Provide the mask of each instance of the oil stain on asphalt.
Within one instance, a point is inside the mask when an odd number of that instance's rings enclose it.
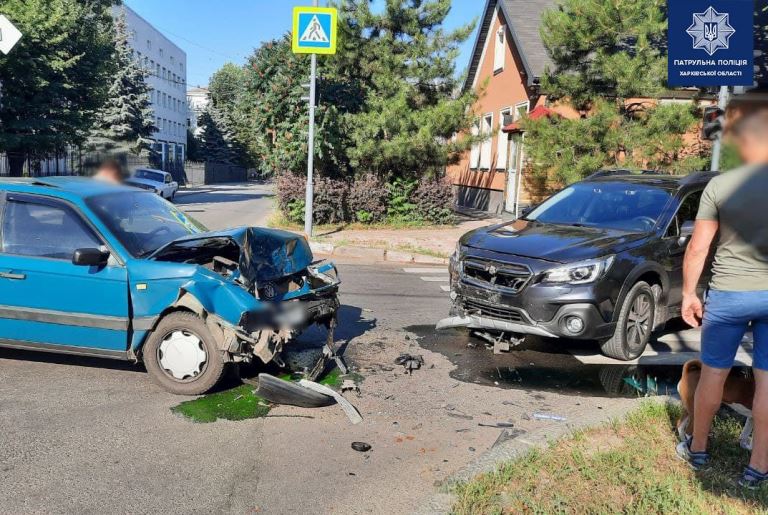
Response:
[[[620,397],[629,398],[659,395],[676,395],[676,388],[683,367],[675,365],[655,365],[651,366],[623,364],[583,364],[568,351],[594,349],[595,353],[599,352],[595,344],[588,342],[566,341],[529,337],[522,346],[507,353],[495,355],[486,346],[484,341],[465,332],[453,331],[436,332],[433,325],[407,327],[406,330],[417,335],[420,347],[445,355],[456,367],[450,374],[452,378],[460,381],[507,389],[515,389],[533,392],[551,392],[566,395],[597,397]]]

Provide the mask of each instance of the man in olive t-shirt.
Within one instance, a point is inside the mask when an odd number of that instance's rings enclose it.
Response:
[[[724,385],[744,336],[751,323],[754,336],[753,365],[756,387],[753,405],[754,427],[753,450],[749,466],[745,470],[740,484],[751,489],[768,479],[768,110],[761,110],[745,115],[736,122],[731,133],[746,166],[718,176],[710,182],[703,193],[695,228],[685,256],[682,312],[684,320],[694,327],[702,326],[701,358],[703,366],[695,397],[693,438],[678,445],[678,454],[695,468],[705,467],[708,461],[707,442],[712,421],[721,404]],[[712,280],[705,306],[698,297],[696,289],[712,244],[717,238]]]

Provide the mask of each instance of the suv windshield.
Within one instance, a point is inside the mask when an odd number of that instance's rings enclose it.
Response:
[[[630,232],[646,232],[652,230],[672,196],[671,191],[645,184],[635,184],[627,182],[585,182],[572,185],[558,193],[543,203],[526,216],[526,220],[550,224],[585,226],[620,230]]]
[[[181,237],[207,231],[203,225],[152,193],[144,192],[122,192],[99,195],[85,200],[88,205],[128,251],[135,257],[147,256],[157,249]]]
[[[151,180],[157,182],[164,182],[164,174],[156,172],[145,170],[136,170],[134,177],[137,178]]]

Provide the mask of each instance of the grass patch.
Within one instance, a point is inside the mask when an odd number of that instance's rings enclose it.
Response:
[[[236,421],[266,416],[270,410],[270,406],[266,401],[255,395],[253,386],[247,385],[242,385],[232,389],[203,396],[197,399],[183,402],[171,409],[172,412],[179,414],[195,422],[202,423],[209,423],[221,419]]]
[[[748,453],[739,447],[738,438],[741,431],[741,421],[730,417],[717,417],[710,450],[713,458],[713,468],[697,474],[675,456],[676,438],[672,427],[679,414],[679,406],[648,401],[621,421],[582,431],[551,444],[548,449],[536,450],[517,460],[501,465],[495,472],[481,475],[469,482],[458,484],[455,489],[458,499],[452,510],[457,514],[502,513],[751,513],[768,513],[768,487],[752,492],[739,487],[736,482],[748,460]]]
[[[415,245],[407,244],[401,244],[393,246],[392,250],[396,250],[434,257],[439,258],[446,259],[450,256],[448,253]]]

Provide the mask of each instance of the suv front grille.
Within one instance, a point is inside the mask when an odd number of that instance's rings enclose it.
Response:
[[[531,272],[526,266],[472,258],[466,258],[462,264],[462,278],[464,282],[481,287],[488,287],[511,293],[518,293],[526,286],[531,277]]]
[[[489,318],[510,322],[526,322],[519,310],[508,307],[488,304],[472,299],[464,299],[463,304],[463,309],[469,314],[478,315]]]

